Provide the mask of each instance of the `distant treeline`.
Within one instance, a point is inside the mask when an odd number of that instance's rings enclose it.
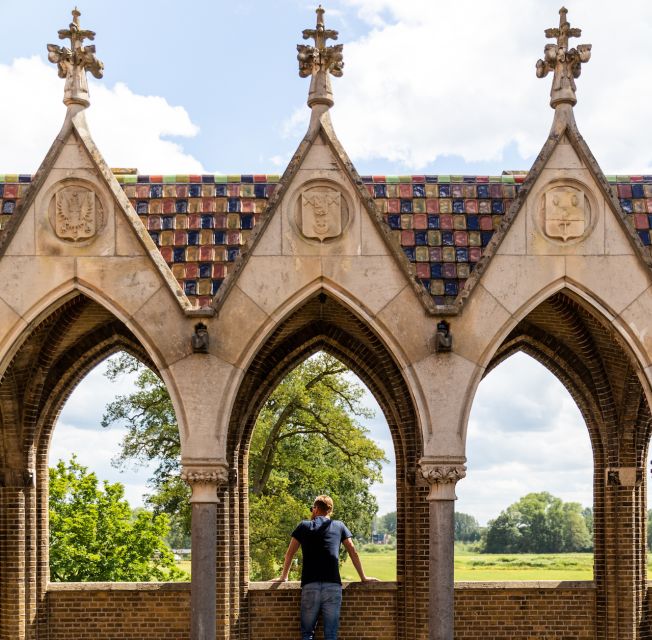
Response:
[[[474,516],[459,512],[455,512],[455,541],[473,543],[478,551],[486,553],[543,553],[588,552],[593,550],[593,513],[591,508],[586,508],[576,502],[565,502],[547,492],[529,493],[502,511],[495,519],[489,521],[486,527],[481,527]],[[396,528],[396,514],[393,512],[377,519],[376,524],[376,532],[395,534]],[[652,510],[648,519],[652,521]]]

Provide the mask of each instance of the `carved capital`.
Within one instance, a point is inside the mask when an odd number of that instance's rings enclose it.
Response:
[[[466,467],[462,464],[443,464],[434,462],[420,461],[419,465],[423,478],[427,481],[430,487],[430,493],[427,500],[453,500],[457,499],[455,492],[455,486],[458,481],[466,476]]]
[[[201,468],[193,467],[184,467],[181,473],[181,478],[192,488],[192,495],[190,499],[191,503],[213,503],[220,502],[217,493],[218,488],[228,485],[229,475],[228,469],[224,466],[206,467]]]

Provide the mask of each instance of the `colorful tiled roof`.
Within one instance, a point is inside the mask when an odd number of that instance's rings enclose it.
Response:
[[[278,184],[279,176],[273,175],[116,175],[118,181],[191,302],[199,307],[209,305],[266,209],[268,200]],[[415,269],[417,276],[438,306],[453,304],[519,190],[526,175],[480,176],[363,176],[362,180],[391,231]],[[624,211],[645,246],[651,246],[652,210],[652,176],[606,176]],[[31,175],[0,175],[0,229],[4,228],[30,184]]]

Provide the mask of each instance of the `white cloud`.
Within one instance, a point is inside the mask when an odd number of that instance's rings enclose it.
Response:
[[[96,473],[98,479],[122,483],[125,487],[125,495],[132,507],[142,505],[142,495],[149,492],[146,484],[154,467],[148,466],[119,470],[112,466],[111,461],[120,451],[120,443],[126,432],[125,428],[114,426],[104,429],[100,425],[101,418],[107,404],[118,395],[131,393],[135,390],[134,385],[135,375],[125,375],[112,384],[104,375],[107,365],[105,361],[92,370],[79,384],[65,404],[53,433],[49,454],[49,460],[51,467],[60,459],[67,461],[76,453],[79,462]]]
[[[542,30],[557,25],[559,3],[524,0],[517,7],[502,0],[459,0],[447,3],[428,0],[345,0],[372,29],[359,40],[345,43],[345,76],[334,83],[336,105],[332,117],[341,141],[354,160],[382,159],[397,163],[409,171],[419,171],[440,157],[461,156],[466,162],[501,162],[505,149],[514,145],[522,157],[532,159],[544,143],[553,116],[548,104],[551,76],[539,81],[535,75],[535,64],[547,42]],[[652,85],[645,81],[652,63],[652,49],[648,46],[652,4],[643,0],[625,0],[618,5],[620,20],[614,20],[613,3],[603,0],[576,0],[568,16],[572,24],[583,29],[583,36],[574,42],[594,44],[592,60],[584,66],[578,85],[577,121],[582,132],[605,172],[652,172],[652,130],[647,124]],[[286,130],[295,132],[305,120],[307,109],[299,107],[286,123]]]
[[[460,511],[472,514],[484,523],[527,493],[547,491],[567,501],[579,502],[590,507],[593,501],[593,457],[588,432],[580,413],[570,395],[557,379],[541,365],[524,354],[516,354],[491,372],[479,387],[471,412],[467,441],[468,472],[466,478],[458,484],[457,492],[460,499],[456,507]]]
[[[117,83],[112,89],[93,81],[90,85],[91,106],[86,112],[92,135],[107,163],[113,167],[136,167],[140,172],[175,173],[203,173],[202,163],[183,151],[181,145],[164,137],[193,137],[199,132],[184,107],[170,105],[163,97],[135,95],[124,83]],[[11,64],[0,64],[0,83],[7,92],[7,97],[0,102],[0,145],[2,153],[0,160],[0,172],[35,173],[64,121],[65,108],[61,101],[63,97],[63,80],[58,78],[53,65],[46,64],[39,56],[15,59]]]

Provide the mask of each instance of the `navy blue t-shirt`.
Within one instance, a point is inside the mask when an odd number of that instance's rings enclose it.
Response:
[[[342,584],[339,572],[339,550],[341,543],[352,535],[343,522],[323,516],[318,516],[311,520],[303,520],[291,534],[301,545],[303,557],[303,563],[301,581],[302,586],[314,582],[328,582]]]

